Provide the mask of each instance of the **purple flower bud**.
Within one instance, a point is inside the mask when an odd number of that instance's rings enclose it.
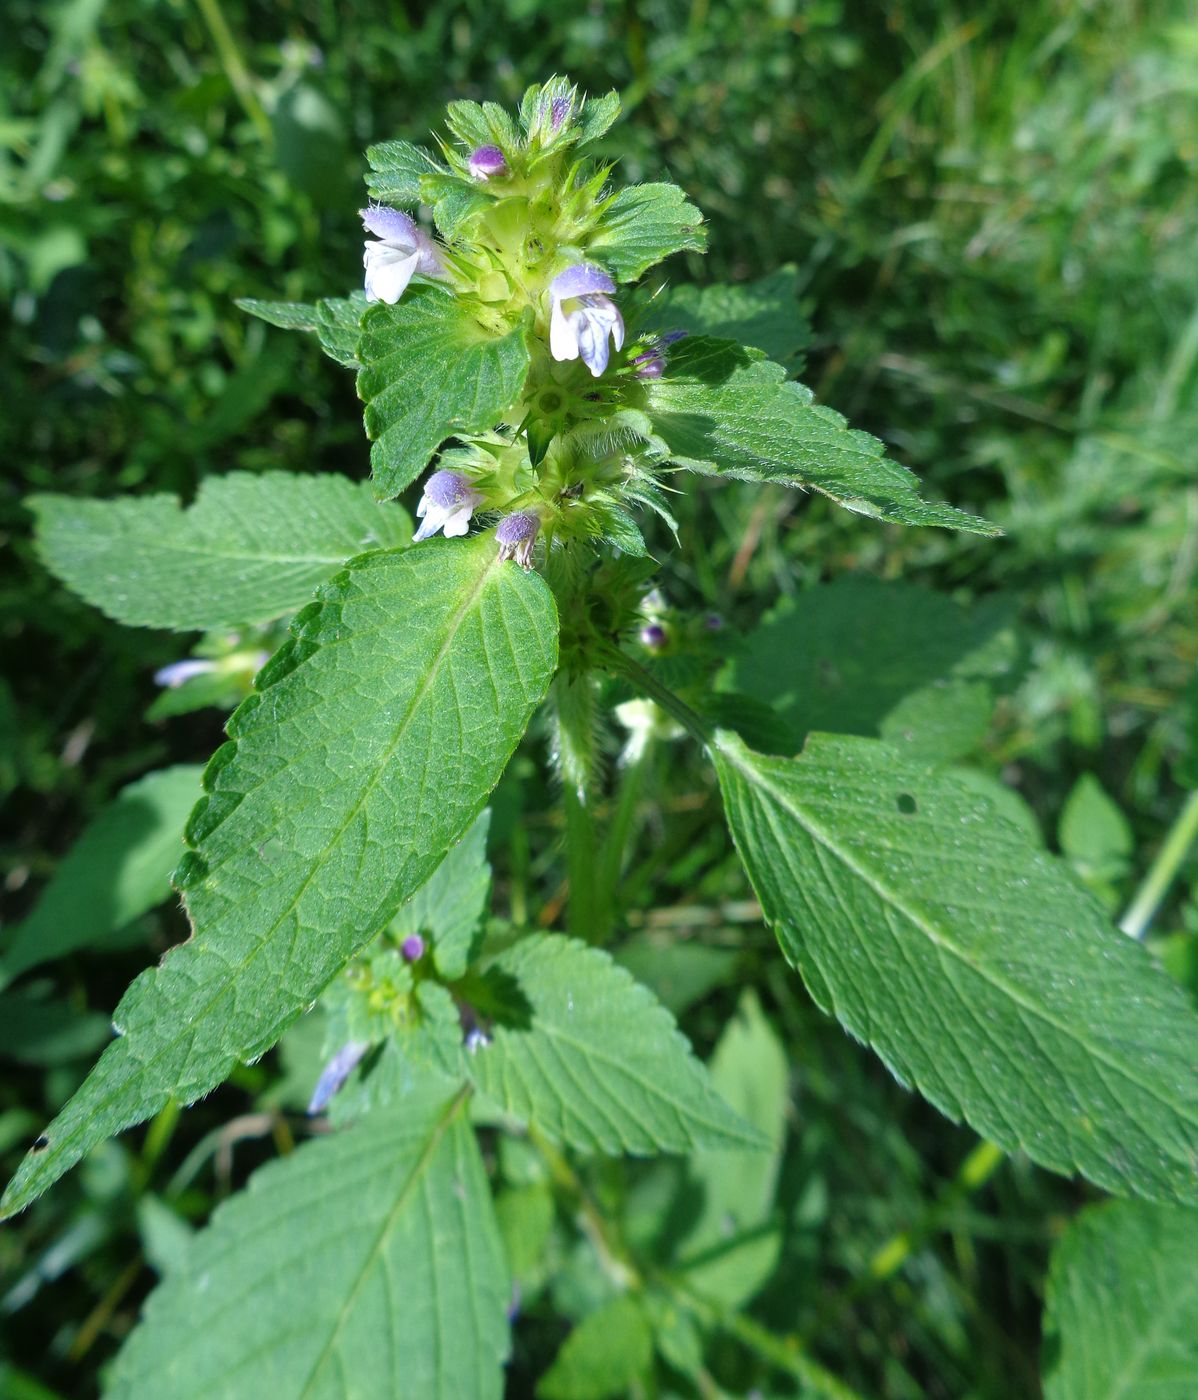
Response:
[[[532,552],[540,526],[540,519],[536,511],[517,511],[503,518],[496,529],[496,539],[499,546],[499,557],[501,561],[513,559],[528,572],[532,567]]]
[[[664,349],[686,337],[690,333],[683,329],[677,329],[666,333],[659,338],[658,344],[660,348]]]
[[[307,1109],[308,1115],[313,1116],[323,1111],[348,1078],[369,1047],[366,1043],[351,1041],[342,1047],[330,1060],[319,1077]]]
[[[725,622],[721,615],[717,613],[709,613],[705,619],[704,625],[706,630],[710,632],[718,632],[724,630]]]
[[[476,179],[485,180],[506,175],[509,169],[503,152],[499,147],[492,145],[484,145],[474,150],[469,158],[468,169],[471,176]]]
[[[645,647],[651,650],[662,650],[669,639],[665,628],[657,623],[653,622],[645,625],[640,631],[640,640]]]
[[[401,945],[401,953],[404,959],[410,963],[417,962],[425,954],[425,940],[418,934],[412,934],[405,938]]]
[[[637,356],[630,362],[635,368],[636,377],[645,380],[653,380],[661,378],[664,373],[666,366],[665,358],[654,350],[648,350]]]
[[[552,99],[550,107],[550,123],[552,132],[556,134],[571,112],[573,103],[571,96],[560,96]]]

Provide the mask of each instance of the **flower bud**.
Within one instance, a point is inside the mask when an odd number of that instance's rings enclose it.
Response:
[[[630,363],[634,368],[637,378],[645,380],[653,380],[661,378],[664,373],[666,365],[665,358],[655,350],[647,350],[632,359]]]
[[[640,636],[641,643],[651,651],[660,651],[666,646],[668,639],[668,634],[663,626],[655,622],[650,622],[641,629]]]
[[[573,105],[571,96],[560,96],[552,99],[550,107],[550,124],[552,132],[556,134],[570,114]]]
[[[506,159],[501,149],[493,145],[485,145],[475,149],[471,154],[468,161],[468,169],[471,176],[476,179],[483,180],[504,176],[509,173]]]
[[[411,963],[417,962],[425,954],[425,940],[418,934],[412,934],[404,939],[400,948],[401,953],[406,962]]]
[[[533,511],[519,511],[506,516],[496,528],[496,538],[499,548],[499,557],[501,561],[513,559],[527,571],[532,569],[532,552],[540,526],[539,516]]]

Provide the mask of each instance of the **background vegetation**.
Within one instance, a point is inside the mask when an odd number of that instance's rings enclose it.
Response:
[[[241,315],[233,297],[307,300],[360,278],[361,148],[387,136],[423,140],[446,100],[463,96],[513,103],[527,83],[564,71],[593,93],[619,87],[627,116],[610,143],[628,180],[668,173],[709,216],[711,255],[670,269],[673,281],[746,280],[794,263],[807,320],[805,381],[926,479],[928,493],[995,519],[1009,532],[1000,542],[880,526],[783,490],[691,481],[677,501],[682,546],[660,541],[671,605],[713,610],[745,632],[784,596],[851,574],[906,580],[1011,610],[1019,636],[972,764],[1023,796],[1044,836],[1118,913],[1132,897],[1195,781],[1198,353],[1198,19],[1180,2],[841,5],[837,0],[596,0],[585,9],[533,0],[335,5],[329,0],[7,0],[0,105],[0,278],[11,310],[4,345],[1,628],[9,663],[0,695],[0,783],[8,816],[0,856],[9,920],[21,921],[77,836],[122,786],[155,767],[203,761],[221,739],[219,710],[146,722],[155,669],[180,655],[179,638],[118,628],[70,597],[35,561],[22,499],[30,492],[184,492],[229,469],[368,472],[353,381],[314,348]],[[1037,1395],[1040,1310],[1050,1243],[1088,1190],[994,1156],[912,1096],[816,1012],[770,951],[699,763],[663,747],[620,896],[619,922],[705,1057],[748,984],[786,1049],[788,1138],[772,1208],[783,1243],[747,1332],[729,1331],[712,1374],[735,1391],[779,1377],[769,1349],[792,1337],[862,1393],[899,1397]],[[9,1352],[0,1391],[18,1397],[89,1396],[179,1239],[254,1168],[307,1130],[276,1053],[195,1107],[112,1143],[0,1236],[0,1319]],[[128,978],[184,932],[170,903],[0,997],[0,1143],[6,1170],[82,1076]],[[543,744],[531,743],[498,791],[491,833],[498,912],[550,928],[560,921],[565,877]],[[528,1395],[588,1297],[593,1260],[560,1258],[552,1290],[529,1276],[511,1391]],[[1179,977],[1198,987],[1198,914],[1191,863],[1156,918],[1157,945]],[[596,1165],[589,1189],[648,1231],[661,1168]],[[523,1166],[500,1163],[515,1190]]]

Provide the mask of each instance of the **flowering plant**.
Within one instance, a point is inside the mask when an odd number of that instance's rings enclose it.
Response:
[[[516,117],[491,104],[452,103],[439,154],[396,140],[370,149],[362,289],[315,303],[244,302],[247,312],[307,334],[356,376],[371,444],[372,481],[233,474],[209,482],[188,510],[166,496],[107,503],[35,498],[42,557],[80,595],[126,623],[204,632],[196,656],[162,673],[176,706],[242,697],[204,777],[175,877],[193,935],[134,981],[114,1014],[115,1040],[29,1154],[4,1201],[20,1211],[106,1137],[207,1091],[300,1026],[320,1022],[324,1068],[310,1077],[310,1111],[336,1128],[266,1168],[198,1240],[185,1270],[164,1281],[116,1365],[113,1395],[498,1395],[523,1284],[545,1277],[518,1224],[527,1201],[543,1244],[550,1184],[563,1191],[602,1265],[604,1300],[590,1339],[571,1338],[540,1394],[606,1394],[644,1383],[656,1353],[702,1388],[704,1344],[766,1278],[778,1246],[770,1192],[784,1118],[695,1057],[662,1001],[603,950],[618,923],[614,893],[646,753],[688,737],[710,757],[732,837],[765,919],[814,1000],[945,1113],[1042,1165],[1150,1201],[1198,1201],[1198,1019],[1180,991],[989,792],[954,771],[943,725],[930,752],[916,717],[885,727],[918,683],[878,707],[874,730],[842,713],[861,698],[847,686],[819,713],[815,642],[793,613],[739,649],[716,618],[671,609],[648,542],[675,530],[669,499],[693,473],[810,490],[878,521],[995,534],[982,519],[920,497],[914,477],[791,377],[799,338],[793,276],[701,293],[649,272],[670,256],[704,249],[701,214],[668,182],[617,188],[598,144],[620,111],[615,94],[590,100],[559,78],[529,90]],[[487,800],[543,703],[561,788],[569,867],[568,936],[488,919]],[[579,1183],[570,1156],[689,1154],[707,1203],[670,1242],[620,1238]],[[942,599],[899,609],[878,641],[900,660],[948,653],[919,703],[987,684],[998,623],[964,620]],[[785,1052],[749,998],[734,1032],[753,1041],[750,1075],[785,1080]],[[619,767],[627,782],[603,831],[601,733],[613,714],[628,734]],[[538,1156],[527,1197],[493,1199],[491,1150]],[[585,1390],[588,1360],[608,1332],[622,1339],[614,1388]],[[844,657],[881,602],[855,596],[837,638]],[[763,1200],[722,1199],[729,1162]],[[862,661],[861,694],[884,692],[876,650]],[[792,1360],[792,1374],[839,1394],[814,1362]],[[420,480],[415,528],[396,497]]]

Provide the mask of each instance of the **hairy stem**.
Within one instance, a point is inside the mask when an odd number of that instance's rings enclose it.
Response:
[[[553,696],[556,725],[556,755],[560,774],[566,823],[567,863],[569,885],[567,919],[569,932],[589,943],[598,941],[603,931],[598,884],[598,846],[593,809],[596,754],[593,680],[586,674],[572,678],[563,672],[553,682]]]

